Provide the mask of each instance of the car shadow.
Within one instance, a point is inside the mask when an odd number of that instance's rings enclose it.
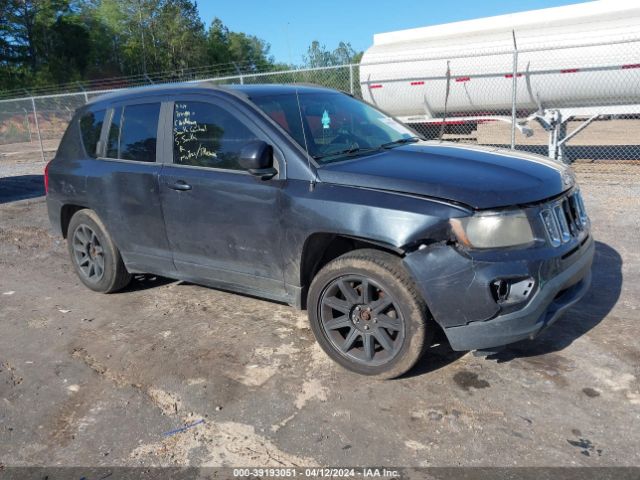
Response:
[[[425,352],[421,358],[412,369],[397,378],[406,379],[430,373],[455,362],[467,353],[466,351],[456,351],[452,350],[443,333],[439,331],[431,346]]]
[[[520,358],[533,357],[563,350],[602,321],[614,307],[620,297],[622,286],[622,258],[616,250],[603,242],[597,242],[593,266],[592,284],[585,296],[579,303],[566,311],[562,317],[533,340],[527,340],[509,345],[485,358],[501,363]],[[452,363],[467,353],[453,351],[446,340],[436,335],[436,344],[429,349],[415,367],[400,378],[407,378],[431,372]]]
[[[151,289],[160,287],[177,281],[178,280],[149,274],[135,274],[131,282],[120,292],[125,293],[129,293]]]
[[[17,175],[19,176],[0,177],[0,204],[8,203],[14,201],[40,197],[45,195],[44,182],[44,175]]]
[[[603,242],[597,242],[592,270],[593,274],[591,287],[583,299],[575,306],[566,311],[560,319],[533,340],[527,340],[512,344],[485,358],[502,363],[518,358],[533,357],[563,350],[602,321],[614,307],[620,297],[622,286],[622,258],[616,250]],[[466,351],[453,351],[441,329],[436,326],[437,331],[430,346],[417,364],[408,372],[398,378],[409,378],[433,372],[455,362],[467,353]],[[154,288],[178,281],[170,278],[153,275],[135,275],[133,281],[122,292],[135,292]],[[179,282],[187,286],[191,282]],[[253,298],[259,297],[239,294]]]

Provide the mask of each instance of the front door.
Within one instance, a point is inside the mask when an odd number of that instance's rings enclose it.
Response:
[[[239,163],[239,153],[244,145],[257,139],[269,141],[262,131],[246,116],[222,98],[187,96],[175,101],[172,107],[171,145],[166,147],[166,154],[172,157],[165,162],[160,179],[160,190],[167,234],[177,270],[183,278],[204,281],[215,285],[273,298],[282,298],[284,291],[281,245],[280,210],[280,193],[283,181],[277,176],[270,180],[263,181],[242,169]]]

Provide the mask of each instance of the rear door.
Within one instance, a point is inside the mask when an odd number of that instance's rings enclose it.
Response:
[[[273,144],[262,130],[242,111],[223,97],[187,95],[176,99],[167,118],[167,132],[171,132],[165,151],[167,159],[160,178],[161,196],[167,234],[171,246],[176,267],[183,278],[209,281],[214,284],[273,298],[281,298],[284,292],[281,245],[280,210],[280,194],[284,181],[284,164],[281,154],[277,153],[279,175],[270,180],[263,181],[244,170],[239,163],[240,150],[249,142],[259,139]]]
[[[170,249],[165,232],[159,192],[159,176],[162,165],[158,160],[159,135],[163,134],[159,120],[163,98],[146,98],[133,102],[115,103],[108,109],[102,134],[102,139],[97,148],[98,157],[92,165],[87,178],[87,188],[92,200],[92,206],[106,225],[130,270],[170,275],[175,272]]]

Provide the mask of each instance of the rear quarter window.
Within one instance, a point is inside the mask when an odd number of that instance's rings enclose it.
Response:
[[[82,142],[86,153],[94,159],[97,155],[96,151],[102,128],[105,116],[106,110],[98,110],[96,111],[91,111],[84,114],[79,120]]]
[[[160,108],[160,103],[147,103],[149,104],[129,105],[115,109],[109,131],[107,146],[107,157],[112,158],[145,162],[156,162],[157,131]]]

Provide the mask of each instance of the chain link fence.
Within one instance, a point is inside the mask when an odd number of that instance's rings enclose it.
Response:
[[[217,84],[296,83],[316,84],[345,91],[379,106],[412,127],[426,138],[456,142],[515,149],[539,154],[573,164],[576,170],[585,174],[603,173],[624,177],[640,173],[640,42],[639,38],[564,47],[562,52],[552,46],[505,51],[470,52],[462,57],[389,58],[374,62],[351,65],[199,78],[198,72],[189,71],[185,76],[173,72],[165,77],[156,74],[152,83],[207,80]],[[74,110],[96,96],[118,89],[86,90],[82,92],[55,94],[0,100],[0,173],[7,165],[45,162],[52,158]],[[124,79],[110,83],[128,87]],[[144,81],[136,77],[134,86]]]
[[[385,57],[383,53],[365,60],[361,66],[362,95],[364,99],[391,113],[427,137],[456,142],[517,149],[550,157],[573,165],[576,170],[585,173],[604,173],[623,176],[640,173],[640,37],[636,37],[561,46],[547,45],[517,49],[469,52],[462,55],[430,57]]]

